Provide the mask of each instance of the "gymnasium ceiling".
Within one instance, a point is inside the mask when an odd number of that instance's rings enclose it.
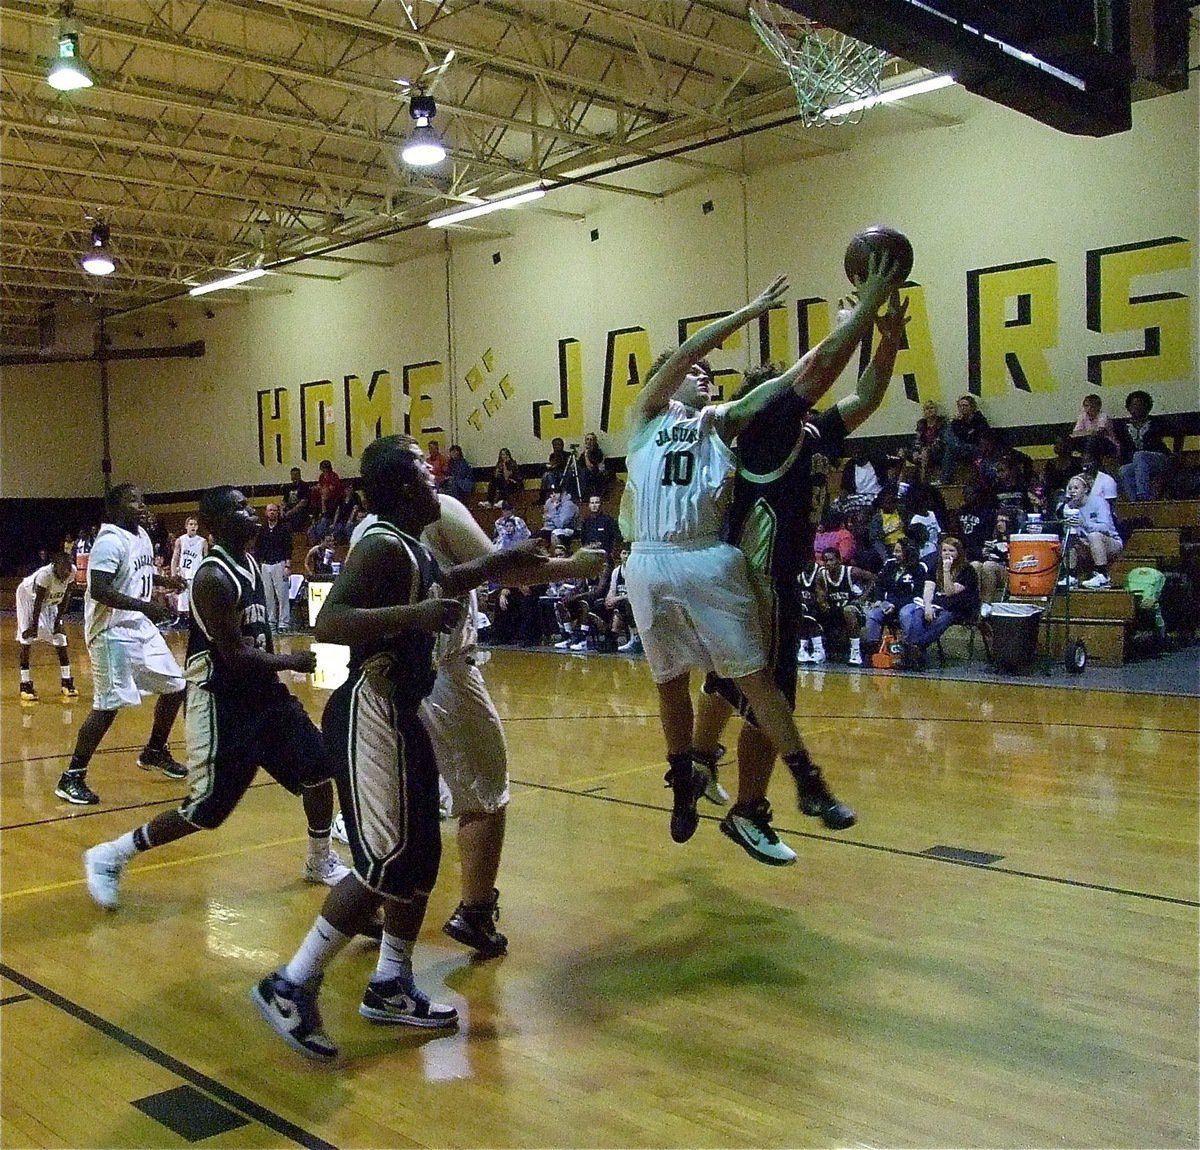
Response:
[[[339,279],[369,265],[395,265],[444,242],[442,233],[418,225],[453,206],[529,187],[536,180],[573,182],[531,209],[580,215],[612,196],[654,196],[715,174],[846,148],[867,135],[947,123],[970,108],[967,96],[942,93],[873,112],[856,128],[754,130],[794,119],[797,105],[789,81],[749,27],[744,0],[75,0],[81,54],[97,76],[94,88],[61,94],[45,83],[63,5],[45,0],[0,0],[0,353],[36,349],[39,308],[66,303],[120,314],[181,298],[188,284],[209,281],[258,261],[288,261],[281,275],[205,297],[214,307],[254,292],[283,290],[287,275]],[[407,97],[419,87],[436,97],[436,121],[451,156],[430,174],[407,169],[398,154],[412,127]],[[108,224],[117,272],[102,279],[84,274],[78,261],[96,219]],[[504,229],[495,216],[481,223],[491,235]]]

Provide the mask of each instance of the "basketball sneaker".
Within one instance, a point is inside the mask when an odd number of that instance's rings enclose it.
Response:
[[[797,856],[791,848],[779,840],[771,825],[772,812],[767,800],[763,798],[752,804],[736,804],[720,822],[719,826],[721,831],[757,861],[774,866],[785,866],[795,863]]]
[[[100,796],[90,789],[82,773],[64,772],[60,777],[54,793],[59,798],[77,805],[94,805],[100,802]]]
[[[319,857],[310,855],[307,859],[303,871],[304,881],[313,884],[323,884],[330,887],[337,886],[351,871],[334,850],[330,849]]]
[[[624,643],[620,644],[617,648],[619,653],[639,654],[643,653],[643,645],[640,636],[635,633]]]
[[[35,689],[32,684],[21,684],[20,689],[19,696],[21,704],[26,705],[32,705],[39,702],[39,697]]]
[[[693,758],[708,774],[708,779],[702,797],[715,805],[722,806],[727,805],[729,801],[729,794],[718,780],[718,765],[720,758],[724,755],[725,748],[719,746],[719,750],[714,753],[692,752]]]
[[[138,758],[137,765],[144,770],[158,770],[167,778],[175,780],[185,780],[188,776],[188,768],[174,759],[166,748],[157,749],[145,747]]]
[[[451,1027],[458,1024],[458,1012],[453,1006],[433,1002],[409,979],[395,978],[384,982],[370,982],[366,990],[359,1011],[360,1015],[374,1022],[389,1024],[403,1024],[426,1028]]]
[[[72,680],[67,680],[62,682],[60,692],[62,698],[68,700],[73,700],[79,698],[79,693]]]
[[[499,919],[498,890],[494,890],[491,899],[482,905],[470,905],[461,901],[453,914],[443,927],[443,932],[457,941],[476,950],[482,958],[491,958],[507,953],[507,938],[497,930],[495,924]]]
[[[820,818],[826,827],[833,830],[846,829],[856,823],[856,814],[852,809],[837,800],[828,789],[819,768],[809,762],[802,766],[788,764],[796,782],[799,808],[804,815]]]
[[[267,976],[251,989],[250,996],[264,1018],[286,1043],[299,1053],[318,1060],[331,1061],[337,1057],[338,1049],[323,1031],[323,1026],[317,1002],[321,981],[320,976],[305,987],[289,981],[280,970]]]
[[[85,851],[83,857],[86,883],[89,894],[96,904],[104,909],[115,910],[119,903],[119,882],[125,864],[116,854],[113,845],[108,842],[103,842]]]
[[[708,774],[706,770],[695,765],[688,755],[678,763],[672,764],[664,776],[665,785],[673,791],[673,804],[670,823],[670,835],[676,843],[685,843],[694,835],[699,823],[697,808],[698,799],[704,792],[708,783]]]

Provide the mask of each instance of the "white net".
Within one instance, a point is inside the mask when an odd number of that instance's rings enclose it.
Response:
[[[749,0],[748,13],[751,24],[760,38],[785,69],[794,88],[803,122],[808,126],[856,122],[863,116],[863,107],[830,114],[831,110],[878,95],[887,53],[766,0]]]

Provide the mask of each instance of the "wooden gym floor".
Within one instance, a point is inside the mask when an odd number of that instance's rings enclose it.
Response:
[[[173,805],[183,788],[135,768],[150,708],[122,713],[91,768],[100,807],[72,808],[51,793],[91,694],[78,628],[71,629],[72,654],[85,697],[68,708],[50,695],[58,677],[50,648],[35,647],[35,678],[48,701],[27,709],[16,703],[15,644],[3,639],[0,1032],[0,1142],[6,1147],[338,1147],[1197,1146],[1197,711],[1195,699],[859,674],[806,675],[797,712],[836,792],[860,811],[858,826],[836,835],[798,814],[785,776],[772,788],[778,830],[800,853],[798,866],[777,870],[756,864],[719,834],[714,806],[686,847],[670,842],[655,697],[640,659],[498,652],[485,671],[508,727],[514,788],[501,890],[509,957],[477,963],[439,930],[457,900],[457,856],[449,823],[442,875],[417,953],[418,980],[458,1006],[464,1023],[448,1037],[370,1026],[356,1011],[375,954],[358,942],[332,966],[322,1000],[327,1028],[344,1050],[340,1066],[312,1065],[288,1051],[247,1001],[249,985],[292,954],[324,893],[300,881],[304,830],[299,804],[262,775],[226,827],[143,857],[127,870],[117,913],[94,908],[83,885],[79,852]],[[316,715],[324,699],[304,683],[292,684]]]

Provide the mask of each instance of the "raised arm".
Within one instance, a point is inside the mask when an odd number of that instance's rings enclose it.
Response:
[[[812,404],[827,392],[845,368],[854,350],[869,332],[877,314],[889,294],[894,261],[885,253],[872,253],[868,265],[868,277],[858,286],[858,299],[848,318],[781,375],[765,382],[725,408],[721,435],[729,441],[775,399],[789,389]]]
[[[882,337],[870,362],[857,381],[855,391],[838,402],[837,407],[848,433],[854,430],[880,407],[890,381],[907,322],[908,299],[902,299],[897,289],[892,291],[887,311],[877,321]]]
[[[635,430],[664,410],[693,365],[718,346],[732,333],[781,302],[788,287],[787,277],[781,275],[749,303],[735,312],[706,324],[685,341],[649,377],[632,406],[631,429]]]

